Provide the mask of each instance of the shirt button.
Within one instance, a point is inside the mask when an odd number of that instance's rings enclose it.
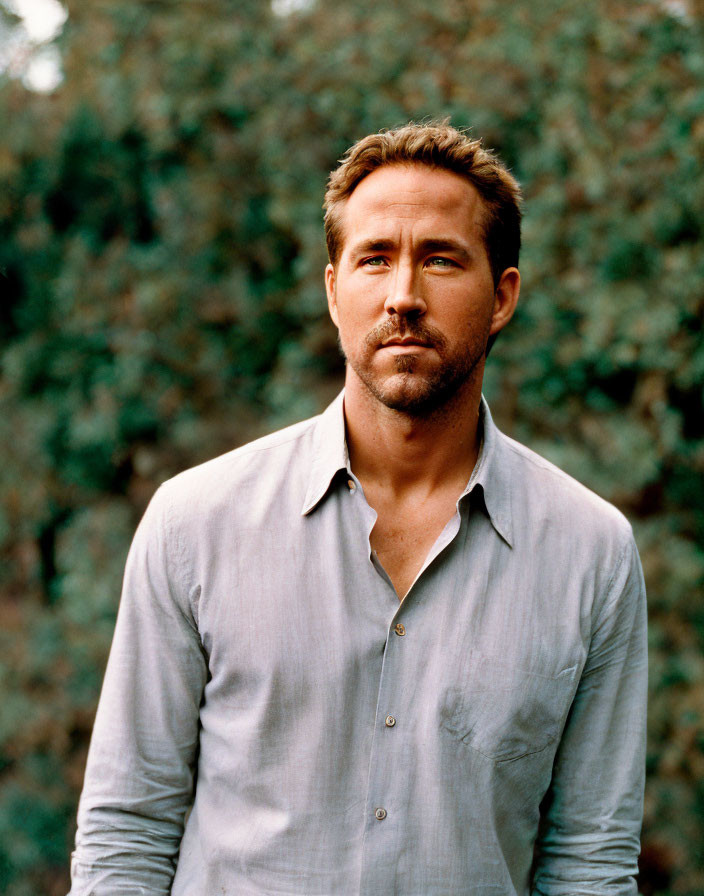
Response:
[[[375,816],[377,820],[382,820],[386,818],[387,814],[386,810],[381,807],[375,809]]]
[[[349,488],[350,492],[354,492],[356,489],[356,484],[353,479],[349,479],[347,484]]]
[[[394,628],[395,633],[399,636],[404,636],[406,632],[405,627],[402,623],[397,623]]]
[[[396,722],[396,718],[391,715],[387,715],[385,719],[385,725],[390,728],[395,726]]]

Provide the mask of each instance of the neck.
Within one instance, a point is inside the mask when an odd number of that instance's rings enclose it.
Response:
[[[429,492],[441,486],[463,489],[476,463],[479,449],[478,424],[481,383],[469,382],[450,399],[430,414],[416,416],[390,409],[377,400],[348,368],[345,397],[345,419],[351,467],[364,486],[379,486],[398,494],[410,492]]]

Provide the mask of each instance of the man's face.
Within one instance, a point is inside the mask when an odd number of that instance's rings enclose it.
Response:
[[[331,316],[338,329],[341,346],[348,362],[348,387],[361,385],[386,407],[414,415],[424,415],[440,407],[469,383],[481,384],[488,336],[502,328],[511,316],[518,292],[518,270],[509,268],[495,290],[483,236],[484,203],[475,188],[458,174],[416,163],[382,166],[360,182],[345,205],[341,216],[342,248],[337,264],[326,267],[326,288]],[[508,309],[504,292],[515,289]]]

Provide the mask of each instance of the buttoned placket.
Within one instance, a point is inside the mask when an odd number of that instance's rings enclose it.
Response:
[[[399,749],[404,740],[403,719],[399,718],[397,709],[403,678],[399,671],[401,664],[401,651],[413,650],[413,638],[406,618],[413,603],[413,593],[427,567],[455,538],[461,526],[460,499],[457,503],[456,512],[447,524],[431,549],[404,600],[400,603],[390,578],[369,544],[369,560],[393,596],[394,611],[389,623],[384,647],[370,756],[365,809],[365,819],[359,894],[363,896],[395,890],[395,865],[387,860],[389,855],[397,855],[404,844],[396,843],[400,828],[397,819],[405,803],[402,791],[403,782],[393,782],[397,773]],[[347,483],[350,496],[365,504],[365,516],[369,521],[369,537],[376,521],[376,514],[366,502],[361,484],[348,469],[349,477]]]

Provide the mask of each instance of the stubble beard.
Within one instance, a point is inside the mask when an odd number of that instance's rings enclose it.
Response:
[[[439,331],[420,322],[404,318],[392,317],[367,335],[363,351],[357,355],[345,351],[340,341],[340,346],[349,365],[373,398],[389,409],[416,418],[425,418],[436,415],[447,409],[460,392],[479,372],[479,365],[485,355],[488,332],[475,335],[462,352],[452,352],[444,335]],[[402,337],[407,335],[431,346],[441,361],[423,374],[420,354],[427,349],[419,349],[419,354],[407,353],[394,356],[395,373],[382,375],[375,371],[373,365],[375,354],[382,342],[396,336]]]

